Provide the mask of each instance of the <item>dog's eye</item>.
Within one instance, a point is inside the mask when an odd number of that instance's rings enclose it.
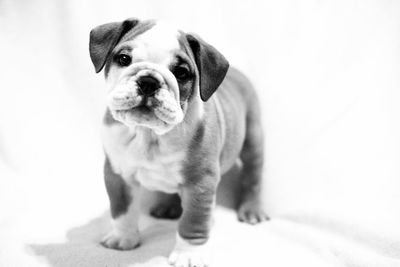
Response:
[[[182,66],[179,66],[175,68],[173,72],[174,76],[179,80],[187,80],[190,76],[190,72],[187,68]]]
[[[117,61],[119,65],[124,67],[130,65],[131,61],[131,57],[125,54],[121,54],[117,56]]]

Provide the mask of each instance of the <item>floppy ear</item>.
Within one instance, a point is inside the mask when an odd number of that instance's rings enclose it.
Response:
[[[101,25],[91,30],[90,35],[89,47],[90,55],[93,64],[97,73],[101,71],[105,64],[108,57],[113,49],[121,39],[123,35],[133,28],[138,24],[139,20],[134,18],[126,20],[122,22],[114,22]]]
[[[195,60],[199,73],[200,96],[203,101],[207,101],[211,96],[217,89],[224,79],[229,67],[229,63],[223,55],[212,46],[208,44],[198,37],[190,34],[186,35],[190,47],[193,53]]]

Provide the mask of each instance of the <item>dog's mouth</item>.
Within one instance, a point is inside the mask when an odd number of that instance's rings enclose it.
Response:
[[[155,114],[155,107],[146,105],[146,101],[143,101],[143,103],[137,106],[127,110],[122,110],[118,111],[121,112],[130,113],[125,116],[131,116],[132,119],[140,119],[135,121],[135,122],[140,123],[140,120],[146,119],[147,120],[154,120],[158,119]]]
[[[150,102],[145,99],[143,99],[140,103],[135,106],[128,108],[115,109],[111,108],[111,110],[116,119],[121,121],[124,122],[140,123],[141,121],[145,119],[146,121],[151,120],[156,120],[157,118],[155,114],[155,106],[150,106],[146,104],[146,103]]]
[[[148,114],[152,113],[152,109],[150,107],[144,106],[141,106],[131,109],[132,112],[139,112],[143,114]]]
[[[144,126],[160,132],[164,132],[170,129],[175,125],[179,123],[183,120],[183,112],[181,107],[169,90],[166,88],[162,88],[151,95],[146,96],[139,93],[133,94],[132,95],[126,94],[125,97],[121,97],[121,101],[116,97],[114,95],[114,103],[109,106],[111,113],[115,119],[129,126]],[[132,91],[133,92],[137,92],[140,90]]]
[[[140,106],[127,110],[123,111],[123,110],[118,112],[123,112],[135,114],[135,113],[139,114],[143,117],[145,116],[150,118],[151,117],[154,115],[154,111],[150,107],[144,106]]]
[[[129,126],[143,126],[154,129],[159,132],[163,132],[167,129],[169,129],[183,120],[183,112],[179,100],[179,90],[175,79],[170,77],[166,74],[157,70],[153,69],[147,69],[137,68],[136,73],[125,76],[121,80],[110,93],[109,104],[110,111],[115,119]],[[150,86],[155,86],[154,83],[157,83],[156,88]],[[145,82],[146,86],[143,85]]]
[[[160,120],[167,124],[176,124],[180,122],[182,118],[182,111],[177,103],[170,97],[166,97],[169,93],[164,91],[156,94],[154,96],[146,97],[141,96],[137,98],[137,102],[126,106],[122,108],[110,108],[112,112],[116,114],[116,119],[123,121],[135,123],[140,124],[144,122],[148,122],[152,120]]]

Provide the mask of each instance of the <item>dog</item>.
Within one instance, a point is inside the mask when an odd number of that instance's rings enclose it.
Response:
[[[105,154],[104,175],[106,187],[110,202],[113,230],[101,240],[104,247],[123,250],[133,249],[141,243],[137,225],[141,187],[160,192],[159,203],[150,211],[156,218],[179,218],[175,247],[169,257],[169,263],[174,266],[208,266],[207,246],[216,196],[216,191],[221,175],[227,172],[239,159],[242,163],[238,217],[240,221],[254,224],[268,219],[261,204],[260,195],[263,161],[263,132],[261,122],[260,105],[255,91],[246,77],[228,63],[227,59],[215,48],[196,35],[183,32],[161,21],[130,18],[124,21],[108,23],[95,27],[90,33],[89,51],[96,73],[100,72],[103,68],[107,87],[107,109],[103,120],[102,137]]]

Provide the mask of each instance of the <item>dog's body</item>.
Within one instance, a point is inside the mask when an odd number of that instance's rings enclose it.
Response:
[[[160,195],[160,205],[155,207],[152,212],[156,217],[176,218],[182,213],[178,227],[177,243],[170,257],[171,264],[178,266],[207,266],[204,252],[209,234],[216,189],[221,176],[240,158],[243,163],[241,200],[238,211],[239,219],[254,224],[267,218],[260,205],[260,183],[263,161],[263,141],[259,105],[256,94],[248,80],[239,72],[229,66],[224,57],[212,47],[196,37],[180,32],[153,22],[140,22],[132,19],[121,23],[108,24],[100,26],[91,32],[91,56],[97,72],[106,66],[106,79],[111,89],[108,108],[104,118],[103,139],[106,156],[105,170],[105,181],[110,200],[114,229],[103,241],[104,246],[120,249],[131,249],[139,244],[137,221],[139,209],[140,186],[174,195]]]

